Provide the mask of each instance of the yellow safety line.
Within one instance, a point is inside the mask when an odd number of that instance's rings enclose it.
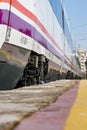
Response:
[[[71,110],[68,118],[65,124],[64,130],[87,130],[87,80],[82,80],[81,79],[80,84],[77,97],[75,102]]]

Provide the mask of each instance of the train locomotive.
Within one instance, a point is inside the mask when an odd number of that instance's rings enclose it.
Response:
[[[61,0],[0,0],[0,90],[7,90],[29,85],[43,83],[59,79],[65,79],[66,77],[67,72],[68,72],[72,73],[74,77],[76,76],[80,76],[80,68],[76,58],[72,53],[73,43],[68,21]]]

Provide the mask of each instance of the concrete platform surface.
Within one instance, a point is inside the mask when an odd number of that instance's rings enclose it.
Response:
[[[76,85],[78,81],[74,80],[59,80],[57,81],[56,81],[45,84],[33,86],[29,86],[21,88],[20,88],[13,90],[4,91],[0,91],[0,130],[13,130],[21,121],[27,117],[31,117],[32,114],[38,111],[43,110],[41,109],[56,101],[57,98],[63,93],[67,90],[71,88]],[[29,130],[31,130],[30,128]]]

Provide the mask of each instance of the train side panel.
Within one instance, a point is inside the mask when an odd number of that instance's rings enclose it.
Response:
[[[66,59],[66,62],[72,62],[71,59],[71,54],[71,50],[64,35],[63,31],[54,13],[50,4],[49,5],[49,1],[45,0],[46,1],[39,1],[41,0],[37,1],[38,0],[32,2],[30,1],[31,4],[27,4],[27,7],[30,12],[32,12],[34,19],[30,18],[32,17],[27,17],[32,20],[33,21],[31,21],[34,28],[34,34],[32,34],[32,38],[36,40],[37,41],[54,55],[60,59],[60,62],[61,63],[57,63],[61,65],[62,64],[61,61],[64,62]],[[22,4],[20,0],[20,2],[21,4],[26,7],[26,3],[25,6],[22,0]],[[69,55],[65,55],[67,54],[66,52],[68,51],[64,51],[66,50],[70,51],[68,54]],[[63,57],[66,56],[66,57],[64,60]],[[70,61],[68,61],[67,57],[68,57]],[[64,49],[64,44],[66,44],[65,47]],[[32,4],[32,9],[31,7]],[[67,49],[68,48],[70,49]]]
[[[7,29],[8,24],[9,20],[9,17],[10,5],[9,3],[5,3],[4,1],[0,1],[0,49],[5,41]],[[10,3],[10,0],[9,1]]]
[[[69,70],[74,72],[78,74],[78,72],[74,63],[72,59],[72,51],[70,45],[69,40],[67,36],[69,32],[67,34],[67,23],[63,13],[64,13],[63,7],[62,6],[60,0],[54,0],[56,1],[48,0],[43,0],[45,1],[39,0],[4,0],[0,1],[0,31],[1,29],[0,36],[0,40],[1,38],[0,45],[1,49],[0,50],[0,55],[2,63],[0,63],[0,85],[4,87],[0,89],[12,89],[19,81],[19,79],[23,79],[20,81],[26,81],[27,78],[27,83],[29,83],[30,74],[29,71],[33,71],[31,73],[35,72],[29,68],[29,60],[33,58],[34,66],[35,64],[34,69],[39,69],[41,73],[37,78],[36,80],[38,80],[40,75],[40,80],[44,80],[45,77],[48,72],[48,79],[50,75],[50,73],[55,75],[55,79],[57,79],[56,74],[57,76],[57,72],[61,72],[60,71],[65,73]],[[27,71],[28,76],[25,76],[25,71]],[[31,76],[33,81],[34,81],[34,76]],[[10,76],[8,78],[8,74],[9,72]],[[57,16],[56,12],[59,11]]]

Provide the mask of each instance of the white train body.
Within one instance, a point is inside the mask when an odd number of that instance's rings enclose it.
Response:
[[[72,39],[71,39],[69,30],[66,18],[65,17],[63,8],[60,0],[3,0],[1,1],[0,2],[0,89],[11,89],[15,87],[19,79],[23,73],[23,71],[29,59],[31,54],[34,54],[31,56],[37,56],[34,58],[38,59],[35,61],[38,62],[40,57],[43,57],[42,60],[44,63],[44,58],[49,59],[48,70],[49,73],[50,69],[65,73],[69,70],[73,72],[74,74],[79,75],[80,72],[79,67],[76,60],[73,56],[72,51]],[[38,63],[35,63],[35,66],[38,67]]]

